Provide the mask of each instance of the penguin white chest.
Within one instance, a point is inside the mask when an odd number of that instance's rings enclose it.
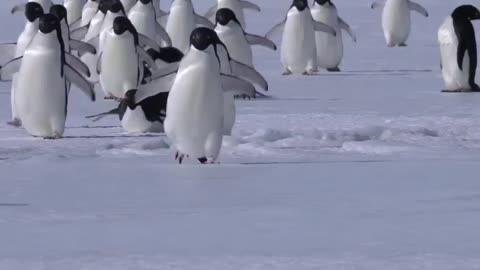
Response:
[[[26,49],[18,75],[16,83],[16,93],[15,102],[18,113],[26,130],[34,136],[45,137],[63,134],[66,116],[66,98],[65,80],[61,73],[61,69],[62,65],[60,55],[60,48],[56,37],[49,36],[38,34],[36,38],[32,41],[32,48]]]
[[[178,4],[174,3],[171,9],[166,28],[166,30],[170,37],[172,41],[172,46],[177,48],[184,53],[187,53],[190,43],[190,35],[195,27],[194,13],[192,4],[185,2]]]
[[[103,89],[106,95],[119,98],[123,98],[125,93],[129,90],[137,89],[139,76],[138,55],[137,55],[133,37],[129,32],[127,32],[119,36],[114,34],[112,29],[106,37],[104,50],[101,56],[101,66],[100,81]]]
[[[342,36],[339,25],[339,20],[337,11],[335,7],[331,6],[323,7],[325,6],[315,5],[312,9],[312,15],[314,19],[330,26],[336,30],[337,35],[335,36],[328,33],[322,32],[315,32],[315,36],[317,55],[317,63],[319,67],[326,68],[337,68],[339,65],[343,57],[343,43]]]
[[[243,31],[238,24],[234,26],[232,22],[227,26],[218,25],[215,29],[218,35],[221,40],[227,47],[231,57],[236,60],[249,66],[253,66],[252,50],[250,45],[246,39]]]
[[[300,12],[295,9],[291,9],[287,16],[282,41],[281,57],[284,67],[294,73],[301,73],[305,71],[311,61],[315,58],[316,51],[313,23],[310,10],[306,9]]]
[[[220,83],[218,62],[211,47],[207,52],[198,50],[191,48],[189,52],[182,61],[180,69],[169,95],[167,106],[167,117],[165,121],[165,132],[173,144],[176,149],[185,154],[190,155],[195,158],[208,157],[217,158],[221,147],[223,136],[223,128],[224,98]]]
[[[138,32],[146,36],[152,40],[156,41],[156,21],[155,17],[154,10],[147,7],[145,7],[149,10],[143,10],[143,7],[137,8],[135,5],[130,11],[128,17]]]
[[[71,24],[81,19],[83,8],[86,2],[86,0],[71,0],[69,1],[65,1],[64,5],[67,10],[68,18],[68,24]]]
[[[394,46],[399,45],[406,42],[410,33],[411,23],[411,17],[409,8],[407,0],[387,0],[383,11],[382,18],[382,24],[387,45],[390,46]]]
[[[98,3],[90,0],[84,6],[81,17],[81,26],[84,26],[91,22],[92,20],[95,16],[98,10]]]
[[[469,69],[470,63],[468,53],[464,56],[462,70],[460,70],[457,60],[458,40],[453,24],[453,19],[449,16],[440,27],[438,33],[438,40],[440,48],[442,70],[442,74],[445,84],[447,90],[465,90],[471,88],[468,81],[469,77]]]

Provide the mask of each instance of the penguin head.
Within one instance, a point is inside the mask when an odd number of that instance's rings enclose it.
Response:
[[[45,14],[40,17],[39,22],[39,31],[44,34],[48,34],[60,29],[60,23],[58,19],[55,15],[51,14]]]
[[[110,5],[108,10],[112,13],[116,14],[120,12],[124,15],[126,15],[126,13],[124,9],[123,4],[119,1],[121,0],[110,0]]]
[[[131,110],[135,110],[138,104],[136,104],[135,100],[135,96],[138,90],[134,89],[133,89],[126,92],[123,100],[121,101]]]
[[[59,21],[63,21],[63,20],[67,21],[67,12],[66,8],[62,5],[58,5],[58,4],[56,5],[52,5],[50,9],[50,14],[56,16]]]
[[[335,6],[334,5],[331,1],[332,0],[314,0],[314,4],[318,4],[322,6],[328,4],[331,6]]]
[[[98,11],[103,12],[101,13],[106,14],[108,11],[111,5],[111,2],[108,0],[98,0],[99,4],[98,9]]]
[[[131,22],[127,17],[123,16],[119,16],[114,19],[113,26],[113,30],[116,35],[121,35],[125,33],[125,32],[129,32],[133,33],[136,32],[134,27]]]
[[[44,14],[43,8],[42,7],[39,3],[35,2],[28,2],[25,7],[25,15],[26,19],[30,22],[34,22],[36,20],[41,16]]]
[[[143,5],[147,5],[151,3],[153,1],[151,0],[139,0],[137,1],[143,4]]]
[[[220,44],[221,45],[225,47],[223,43],[220,39],[215,31],[209,28],[203,27],[199,27],[195,29],[194,29],[191,34],[190,41],[191,45],[195,47],[198,50],[203,51],[207,49],[210,45],[213,45],[216,49],[216,46]]]
[[[224,26],[233,21],[240,25],[240,23],[237,18],[235,14],[231,9],[226,8],[222,8],[218,10],[216,14],[216,23],[217,23]]]
[[[471,5],[464,5],[457,7],[452,14],[452,18],[455,20],[479,20],[480,18],[480,11],[475,7]]]
[[[308,5],[308,4],[307,0],[293,0],[292,6],[290,7],[294,7],[299,11],[304,11],[304,10],[309,8]]]

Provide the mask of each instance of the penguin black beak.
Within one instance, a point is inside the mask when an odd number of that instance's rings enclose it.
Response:
[[[126,92],[124,100],[121,102],[125,102],[125,103],[128,107],[131,110],[135,110],[137,106],[136,102],[135,101],[135,96],[138,90],[134,89]]]

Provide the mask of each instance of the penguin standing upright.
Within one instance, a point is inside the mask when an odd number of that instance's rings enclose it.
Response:
[[[88,0],[64,0],[64,5],[67,11],[68,15],[68,24],[71,25],[78,21],[80,21],[82,17],[83,8],[87,1]]]
[[[251,45],[261,45],[276,51],[276,45],[271,41],[264,37],[259,36],[246,33],[242,27],[234,12],[227,8],[220,8],[216,14],[216,25],[215,30],[220,39],[225,45],[231,57],[240,62],[253,68],[254,64],[253,63]],[[225,93],[224,98],[225,102],[224,107],[224,135],[230,136],[236,120],[236,111],[234,95],[231,93]]]
[[[136,4],[137,0],[121,0],[121,2],[123,6],[126,13],[128,14],[128,13],[132,7]]]
[[[5,65],[1,70],[0,74],[2,80],[11,79],[12,75],[18,72],[15,103],[24,128],[32,135],[36,137],[43,137],[49,139],[56,139],[62,137],[64,130],[67,111],[67,80],[75,84],[94,101],[95,97],[92,85],[87,82],[80,74],[67,63],[66,59],[74,57],[65,52],[60,24],[55,15],[45,14],[39,18],[39,31],[35,36],[22,57],[16,58]]]
[[[244,9],[254,10],[260,12],[261,8],[256,4],[249,1],[243,0],[218,0],[216,5],[210,8],[205,15],[205,17],[210,19],[214,22],[216,13],[219,9],[226,8],[232,10],[235,14],[239,22],[245,30],[246,24],[244,12]]]
[[[298,74],[309,75],[319,70],[317,67],[315,36],[315,31],[322,31],[334,36],[336,35],[335,29],[330,26],[313,19],[307,0],[293,0],[285,19],[274,27],[267,33],[267,37],[273,36],[279,29],[284,29],[283,33],[281,53],[281,59],[282,63],[285,68],[283,75],[289,75],[293,73]]]
[[[26,23],[23,31],[18,38],[16,43],[4,44],[0,45],[0,66],[15,58],[22,57],[27,47],[31,42],[38,31],[38,18],[44,14],[43,8],[39,3],[35,2],[28,2],[25,7],[25,11]],[[16,110],[15,102],[16,86],[16,75],[13,75],[12,81],[11,92],[11,106],[12,120],[8,124],[15,126],[21,126],[21,122]]]
[[[87,26],[92,20],[97,13],[97,12],[99,8],[99,1],[101,0],[88,0],[83,7],[81,18],[80,27]]]
[[[114,20],[118,17],[121,16],[127,16],[127,14],[120,0],[108,0],[109,3],[107,4],[108,8],[108,10],[103,20],[98,38],[98,43],[97,49],[100,54],[103,50],[103,44],[106,36],[108,32],[112,29]]]
[[[166,29],[172,41],[172,46],[177,48],[184,53],[186,53],[189,47],[189,40],[191,32],[195,28],[197,24],[201,24],[209,27],[214,28],[214,26],[211,22],[195,13],[193,5],[191,0],[174,0],[171,5],[170,12],[167,14],[168,18]]]
[[[388,47],[393,47],[398,46],[403,47],[407,46],[406,42],[410,33],[411,27],[411,22],[410,11],[412,10],[417,12],[426,17],[428,17],[428,13],[426,9],[420,5],[410,0],[386,0],[386,2],[374,2],[371,6],[372,10],[383,6],[382,22],[386,43]]]
[[[113,28],[108,31],[105,36],[104,47],[100,54],[97,66],[97,71],[99,74],[100,83],[107,99],[108,98],[122,99],[127,91],[137,89],[143,79],[144,66],[143,63],[147,62],[148,66],[155,69],[155,63],[151,57],[147,54],[141,46],[147,46],[151,48],[157,48],[158,46],[155,42],[138,33],[127,17],[121,16],[114,19]]]
[[[317,57],[317,63],[318,67],[327,69],[329,71],[340,71],[339,66],[342,60],[344,50],[341,30],[347,31],[356,43],[356,37],[348,24],[343,19],[339,17],[336,6],[329,0],[314,0],[314,3],[311,9],[312,15],[315,20],[327,24],[336,30],[337,34],[336,36],[321,32],[316,32],[315,34]]]
[[[471,20],[480,20],[480,11],[475,7],[471,5],[463,5],[456,8],[451,15],[447,17],[441,26],[438,32],[438,39],[440,47],[442,76],[444,80],[447,92],[469,91],[480,92],[480,87],[475,83],[475,79],[477,64],[477,47],[475,33]]]
[[[244,77],[263,85],[267,89],[266,81],[253,69],[228,57],[228,51],[213,30],[205,27],[200,27],[191,32],[191,47],[180,63],[178,71],[173,73],[168,73],[162,78],[156,79],[162,81],[164,77],[171,84],[171,88],[167,104],[167,116],[165,120],[165,132],[172,143],[172,147],[178,151],[176,157],[181,164],[185,156],[196,158],[202,163],[215,162],[219,155],[223,139],[223,124],[224,102],[223,93],[230,90],[253,96],[256,88],[249,82],[234,76]],[[147,98],[160,92],[159,87],[153,87],[153,92],[140,88],[133,100],[135,105]],[[228,65],[233,75],[221,74],[223,64]]]
[[[171,44],[171,40],[168,34],[164,28],[158,23],[155,8],[153,4],[152,0],[140,0],[131,8],[128,14],[129,19],[135,27],[138,32],[157,42],[159,45],[170,46]]]

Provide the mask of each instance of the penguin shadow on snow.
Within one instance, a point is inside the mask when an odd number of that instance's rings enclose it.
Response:
[[[336,72],[331,72],[315,73],[308,76],[317,76],[324,77],[331,76],[335,77],[337,76],[341,77],[346,76],[344,77],[351,76],[370,76],[374,75],[383,76],[403,76],[415,74],[430,73],[434,71],[431,69],[374,69],[370,70],[347,70]]]

